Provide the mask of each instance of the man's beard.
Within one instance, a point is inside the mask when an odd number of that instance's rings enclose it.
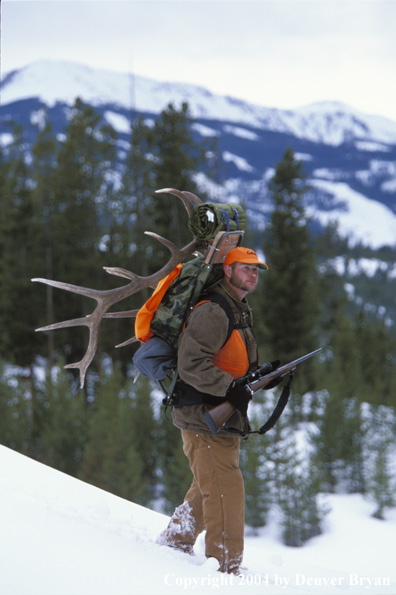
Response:
[[[243,291],[245,291],[249,293],[253,291],[256,288],[257,284],[257,280],[255,281],[254,286],[251,285],[246,283],[246,281],[242,281],[239,277],[235,272],[233,269],[231,275],[229,282],[230,284],[239,289]]]

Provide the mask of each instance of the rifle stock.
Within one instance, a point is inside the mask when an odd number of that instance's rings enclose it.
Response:
[[[278,377],[284,376],[296,369],[297,364],[313,356],[322,351],[322,347],[316,350],[273,371],[252,382],[247,382],[246,386],[252,394],[265,387]],[[204,414],[205,420],[212,434],[216,434],[226,423],[236,409],[236,407],[225,399],[224,402],[216,406],[212,409]]]
[[[236,409],[234,405],[229,402],[230,401],[225,400],[224,402],[216,406],[212,409],[204,414],[205,420],[212,434],[216,434],[224,425],[232,415]]]

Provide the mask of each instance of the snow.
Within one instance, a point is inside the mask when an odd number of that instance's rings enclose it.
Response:
[[[124,116],[115,112],[111,111],[106,111],[104,115],[106,120],[117,132],[129,134],[131,133],[131,121]]]
[[[341,277],[347,275],[352,277],[363,274],[369,277],[373,277],[379,272],[388,273],[389,277],[394,278],[396,271],[396,266],[391,266],[386,262],[374,258],[346,259],[342,256],[339,256],[329,261]]]
[[[197,543],[193,557],[156,544],[155,539],[169,521],[166,516],[122,499],[34,461],[0,445],[0,479],[1,511],[0,554],[1,558],[0,591],[2,595],[171,595],[177,593],[191,593],[202,595],[212,591],[243,594],[330,595],[345,592],[355,595],[394,595],[396,591],[396,568],[394,562],[396,543],[396,511],[389,511],[387,521],[376,520],[370,516],[373,508],[361,495],[339,495],[326,498],[332,510],[328,515],[324,534],[312,540],[302,548],[288,548],[280,543],[274,522],[262,529],[258,537],[246,537],[244,564],[246,568],[239,577],[217,573],[217,564],[204,557],[202,535]]]
[[[212,128],[209,127],[199,123],[193,123],[192,128],[198,132],[201,136],[206,137],[214,137],[218,136],[218,132]]]
[[[381,151],[382,152],[389,152],[390,148],[390,147],[381,143],[371,142],[362,141],[358,141],[354,143],[356,148],[359,150],[373,152]]]
[[[254,171],[254,167],[250,166],[246,159],[242,157],[233,154],[228,151],[224,151],[222,155],[223,158],[225,162],[231,162],[239,169],[243,171],[247,171],[249,172]]]
[[[237,136],[244,139],[249,140],[255,141],[259,140],[259,136],[255,133],[245,128],[238,126],[229,125],[225,125],[223,128],[224,132]]]
[[[377,201],[369,199],[362,194],[350,188],[346,183],[315,179],[309,183],[329,195],[344,203],[342,210],[314,211],[308,206],[307,214],[316,218],[324,225],[334,220],[338,221],[340,235],[348,238],[350,245],[361,242],[375,249],[387,245],[394,246],[396,242],[396,215],[388,208]]]
[[[38,97],[50,107],[58,101],[72,104],[77,96],[95,106],[107,104],[157,114],[171,102],[177,105],[187,101],[193,117],[233,122],[239,124],[233,134],[250,134],[242,125],[292,134],[298,137],[334,145],[353,139],[386,144],[396,142],[396,122],[381,116],[364,114],[340,102],[320,102],[293,110],[284,110],[252,104],[239,99],[214,94],[202,87],[189,84],[160,82],[128,73],[120,73],[93,69],[83,65],[70,62],[43,60],[7,74],[2,78],[2,105],[26,98]]]
[[[14,137],[12,134],[8,133],[1,133],[0,136],[0,145],[4,147],[13,142],[14,138]]]

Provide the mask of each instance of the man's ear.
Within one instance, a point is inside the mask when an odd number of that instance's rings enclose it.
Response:
[[[232,267],[229,265],[223,265],[224,274],[227,279],[231,278],[232,272]]]

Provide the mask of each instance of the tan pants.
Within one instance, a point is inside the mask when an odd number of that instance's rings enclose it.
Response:
[[[235,572],[242,562],[244,538],[244,515],[245,499],[243,479],[239,466],[239,436],[214,436],[182,431],[183,449],[188,458],[193,475],[193,481],[185,497],[183,504],[176,509],[167,528],[160,536],[159,542],[191,553],[193,546],[200,532],[206,529],[205,544],[205,553],[207,557],[215,557],[219,562],[219,570],[223,572]]]

